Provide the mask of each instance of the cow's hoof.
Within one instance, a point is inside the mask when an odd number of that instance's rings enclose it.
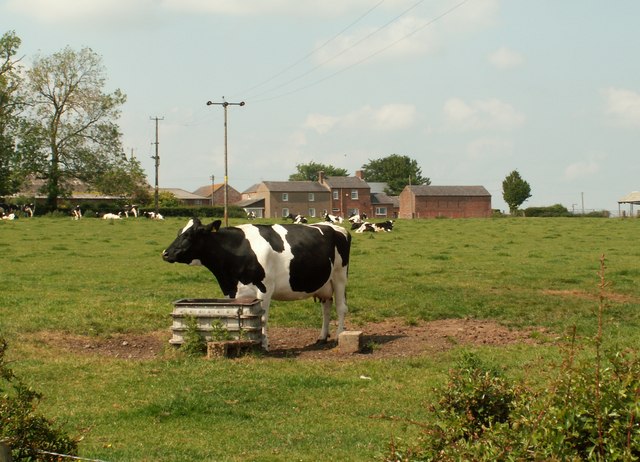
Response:
[[[328,337],[326,338],[318,338],[316,342],[316,344],[324,344],[328,343]]]

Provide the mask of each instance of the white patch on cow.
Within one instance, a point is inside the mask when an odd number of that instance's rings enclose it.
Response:
[[[193,219],[190,219],[186,226],[181,230],[180,234],[182,234],[192,227],[194,224]]]
[[[201,260],[197,259],[195,259],[191,261],[189,265],[192,266],[203,266]]]

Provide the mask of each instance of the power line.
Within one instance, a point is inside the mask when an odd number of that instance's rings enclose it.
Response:
[[[426,23],[385,46],[357,61],[324,77],[305,85],[281,94],[250,101],[253,103],[258,103],[271,100],[276,99],[293,94],[311,87],[323,82],[357,66],[394,46],[400,42],[414,35],[425,28],[430,26],[437,21],[450,14],[471,0],[463,0]],[[307,72],[268,91],[263,93],[263,95],[271,91],[276,90],[305,76],[325,64],[340,56],[351,49],[377,33],[391,24],[425,0],[421,0],[396,17],[352,45],[331,58],[316,66]]]
[[[288,71],[304,61],[336,39],[367,16],[381,5],[386,0],[381,0],[359,17],[336,34],[314,49],[293,63],[274,75],[242,92],[242,94],[246,94],[270,82]]]

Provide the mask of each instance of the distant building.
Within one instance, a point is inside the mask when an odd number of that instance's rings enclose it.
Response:
[[[319,183],[323,185],[330,190],[331,194],[330,205],[328,212],[334,215],[339,215],[346,218],[354,214],[366,213],[371,214],[372,207],[371,200],[371,188],[363,178],[362,171],[359,169],[354,177],[338,176],[331,176],[327,177],[321,172],[319,176]]]
[[[159,192],[167,192],[172,194],[181,204],[191,206],[204,206],[209,205],[208,199],[206,197],[189,192],[183,189],[177,188],[158,188]]]
[[[252,200],[264,200],[264,218],[282,218],[292,214],[294,215],[299,214],[312,218],[321,217],[322,212],[330,207],[330,193],[328,189],[317,182],[309,181],[264,181],[258,184]]]
[[[217,184],[203,186],[195,190],[193,194],[207,198],[209,202],[201,205],[210,205],[219,206],[224,205],[224,183],[219,183]],[[234,204],[242,199],[242,194],[232,187],[233,186],[228,185],[228,204]]]
[[[484,218],[492,216],[491,201],[491,194],[482,186],[441,186],[421,185],[419,186],[406,186],[399,196],[399,218],[437,218],[441,217],[452,218]]]

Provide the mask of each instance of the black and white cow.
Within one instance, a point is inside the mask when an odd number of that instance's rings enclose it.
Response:
[[[293,214],[289,214],[286,218],[287,219],[291,219],[294,224],[305,224],[308,222],[307,218],[302,215],[299,214],[294,216]]]
[[[348,219],[348,221],[353,224],[351,225],[362,224],[367,218],[367,214],[365,213],[353,213]],[[352,229],[354,229],[353,227],[352,225]]]
[[[355,230],[355,233],[374,232],[391,232],[393,228],[393,220],[388,220],[381,223],[374,223],[364,222],[359,225],[356,224],[352,225],[352,230]]]
[[[324,213],[324,221],[331,223],[343,223],[343,219],[342,217],[338,215],[334,215],[330,214],[326,211]]]
[[[192,218],[180,232],[177,238],[162,254],[164,260],[171,263],[201,264],[211,271],[217,280],[224,295],[231,298],[256,298],[261,300],[264,312],[262,346],[268,350],[267,325],[271,300],[298,300],[313,296],[321,301],[323,309],[323,321],[319,341],[326,341],[329,336],[330,312],[334,296],[338,318],[337,335],[344,330],[344,320],[347,312],[346,293],[351,236],[344,228],[327,223],[304,225],[285,224],[281,225],[247,224],[232,227],[220,228],[220,219],[204,226],[198,218]]]

